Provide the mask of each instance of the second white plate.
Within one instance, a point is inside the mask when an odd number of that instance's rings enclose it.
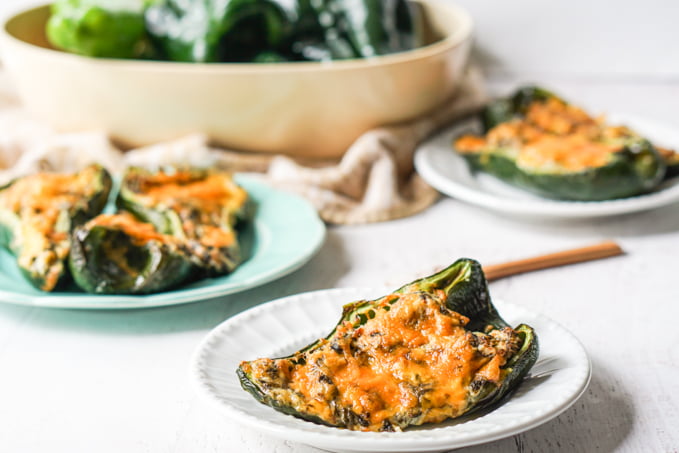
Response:
[[[537,426],[557,416],[574,403],[588,386],[591,370],[589,360],[582,346],[574,336],[554,321],[515,305],[494,301],[504,320],[513,325],[523,322],[535,328],[540,344],[540,357],[530,375],[510,397],[492,411],[465,417],[444,423],[424,426],[398,433],[357,432],[314,424],[279,412],[258,402],[241,388],[235,371],[241,360],[284,356],[327,334],[335,325],[341,314],[343,304],[359,299],[371,299],[383,294],[384,290],[332,289],[295,295],[257,306],[229,319],[210,332],[197,349],[191,367],[191,378],[201,395],[233,421],[273,436],[312,445],[322,449],[359,452],[438,451],[483,443],[510,436]]]
[[[442,193],[466,202],[497,211],[518,215],[548,217],[580,218],[610,216],[647,210],[667,205],[679,201],[679,178],[674,178],[665,182],[650,193],[628,198],[594,202],[565,201],[543,198],[509,185],[490,175],[471,172],[465,160],[452,149],[453,138],[474,128],[473,121],[464,121],[444,130],[430,138],[419,147],[415,157],[415,165],[419,174],[431,185]],[[628,115],[609,115],[609,121],[614,124],[625,124],[662,146],[679,149],[679,133],[671,127]]]

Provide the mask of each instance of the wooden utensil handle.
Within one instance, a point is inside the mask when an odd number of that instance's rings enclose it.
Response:
[[[492,281],[505,277],[526,272],[544,269],[569,264],[604,258],[623,254],[624,252],[618,244],[612,241],[607,241],[602,243],[586,247],[568,250],[545,255],[500,264],[483,266],[484,272],[488,281]]]

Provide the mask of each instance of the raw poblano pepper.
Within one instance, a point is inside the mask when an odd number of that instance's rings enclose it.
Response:
[[[291,46],[294,59],[319,61],[370,57],[404,51],[421,45],[417,17],[417,11],[407,0],[299,0],[298,9],[300,18],[295,28],[295,39]]]
[[[117,58],[149,58],[183,62],[252,62],[267,63],[295,60],[323,61],[341,59],[364,58],[407,50],[421,45],[418,9],[406,0],[117,0],[56,0],[45,31],[50,41],[57,48],[87,56]]]
[[[652,144],[627,127],[608,125],[542,88],[528,87],[519,90],[511,97],[491,102],[481,113],[482,136],[466,135],[455,140],[454,147],[469,163],[474,170],[487,172],[507,182],[547,197],[582,201],[603,200],[632,196],[652,190],[662,179],[666,170],[666,164]]]
[[[55,47],[69,52],[92,57],[125,58],[143,58],[151,53],[144,20],[144,11],[149,1],[140,0],[57,0],[52,5],[52,12],[46,27],[46,33],[49,40]]]
[[[393,293],[372,301],[359,301],[345,305],[340,321],[329,335],[286,357],[242,362],[237,371],[242,387],[259,401],[279,411],[318,423],[362,431],[391,431],[404,429],[408,426],[441,421],[463,415],[497,403],[520,384],[538,358],[538,338],[531,327],[522,324],[513,329],[501,318],[491,301],[483,271],[475,260],[461,259],[441,272],[406,285]]]
[[[74,174],[40,173],[17,179],[0,189],[0,245],[6,247],[16,256],[18,265],[22,272],[33,285],[44,291],[53,291],[68,275],[66,263],[71,247],[70,233],[73,229],[99,213],[106,204],[112,184],[110,175],[103,167],[92,165]]]
[[[293,12],[285,8],[282,3],[272,0],[160,0],[146,11],[146,27],[164,57],[174,61],[187,62],[252,61],[262,52],[275,50],[290,32]]]

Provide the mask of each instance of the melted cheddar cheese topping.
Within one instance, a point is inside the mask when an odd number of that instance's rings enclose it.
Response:
[[[186,170],[178,170],[171,172],[160,172],[152,174],[136,175],[130,185],[137,193],[139,202],[148,207],[163,207],[175,211],[181,220],[182,229],[187,238],[197,240],[202,246],[221,248],[235,246],[237,238],[236,234],[228,227],[234,223],[233,214],[246,203],[248,196],[247,192],[233,181],[229,175],[222,173],[198,173]]]
[[[150,242],[154,241],[168,247],[173,250],[181,250],[182,246],[181,240],[173,236],[159,233],[152,224],[140,221],[130,213],[124,211],[116,214],[101,214],[86,223],[84,230],[88,231],[98,226],[103,227],[123,233],[130,244],[136,247],[142,247]],[[125,241],[105,240],[100,245],[105,260],[116,265],[103,268],[102,273],[109,271],[114,272],[122,271],[126,275],[137,275],[145,264],[144,260],[130,259],[129,249]]]
[[[179,171],[172,173],[161,172],[146,176],[139,182],[139,191],[151,206],[162,204],[171,208],[179,206],[191,205],[208,214],[220,210],[225,207],[233,209],[237,209],[243,205],[247,198],[247,192],[221,173],[208,173],[204,175],[197,175],[188,171]]]
[[[64,262],[70,251],[70,241],[68,236],[71,228],[71,218],[77,209],[82,209],[97,189],[91,185],[93,172],[99,172],[98,168],[91,166],[76,174],[39,173],[27,176],[17,180],[0,194],[0,207],[13,213],[20,219],[18,227],[14,232],[11,248],[19,252],[18,263],[23,269],[32,269],[45,277],[40,289],[47,291],[53,290],[64,270]]]
[[[679,165],[679,152],[675,150],[657,146],[655,147],[661,156],[665,161],[669,165]]]
[[[544,101],[534,101],[528,106],[524,117],[501,123],[490,129],[484,138],[471,135],[462,136],[455,141],[455,148],[462,153],[482,152],[486,150],[504,149],[513,154],[519,167],[552,171],[577,171],[604,166],[609,163],[612,153],[623,150],[624,146],[621,140],[632,135],[626,127],[605,125],[603,118],[593,118],[581,109],[553,98]]]
[[[115,214],[101,214],[86,223],[86,228],[89,229],[95,226],[100,226],[114,228],[120,230],[130,237],[133,244],[138,245],[143,245],[153,240],[161,242],[166,242],[176,240],[171,236],[158,233],[152,224],[139,221],[136,217],[126,212],[122,212]]]
[[[422,293],[388,295],[359,317],[342,322],[330,338],[321,340],[311,349],[289,358],[256,360],[242,363],[241,368],[271,400],[331,425],[366,431],[386,431],[399,430],[407,426],[440,421],[465,414],[483,389],[498,387],[504,376],[502,366],[518,350],[519,336],[510,328],[494,330],[489,334],[468,331],[465,327],[469,320],[460,314],[446,308],[444,298]]]

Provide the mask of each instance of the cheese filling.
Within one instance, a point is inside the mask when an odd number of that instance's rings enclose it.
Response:
[[[89,229],[95,226],[100,226],[112,228],[120,230],[130,237],[133,244],[138,245],[143,245],[153,240],[163,242],[174,241],[175,237],[158,233],[153,225],[149,223],[141,222],[132,215],[126,212],[122,212],[117,214],[101,214],[88,222],[85,227]]]
[[[575,172],[607,165],[610,161],[613,153],[624,150],[624,140],[634,135],[626,127],[605,125],[603,118],[593,118],[578,107],[572,106],[554,98],[544,101],[535,101],[529,105],[523,118],[517,118],[499,124],[489,130],[484,138],[466,134],[455,141],[455,148],[463,153],[503,150],[515,159],[519,167],[555,172],[562,171]]]
[[[0,194],[0,206],[17,216],[19,222],[10,247],[18,253],[18,263],[20,267],[32,270],[45,277],[40,288],[46,291],[53,290],[64,270],[64,262],[70,251],[70,239],[71,219],[79,209],[85,209],[87,203],[99,188],[92,184],[93,177],[92,173],[98,173],[99,169],[95,167],[88,167],[77,174],[39,173],[20,178]]]
[[[331,425],[366,431],[395,431],[407,426],[440,421],[461,415],[468,411],[478,399],[500,385],[505,375],[502,368],[519,347],[520,337],[510,328],[491,330],[488,334],[466,330],[468,318],[447,308],[442,294],[434,297],[427,293],[391,294],[381,299],[368,310],[340,324],[330,339],[322,339],[312,348],[289,358],[256,360],[242,363],[241,368],[271,400]]]
[[[203,247],[223,248],[236,246],[236,234],[228,227],[235,223],[234,215],[247,201],[247,192],[235,183],[230,176],[222,173],[197,174],[191,171],[179,170],[174,172],[160,172],[150,175],[135,175],[133,180],[128,181],[128,185],[136,192],[138,202],[147,207],[173,210],[179,217],[184,235],[188,238],[197,240]]]

